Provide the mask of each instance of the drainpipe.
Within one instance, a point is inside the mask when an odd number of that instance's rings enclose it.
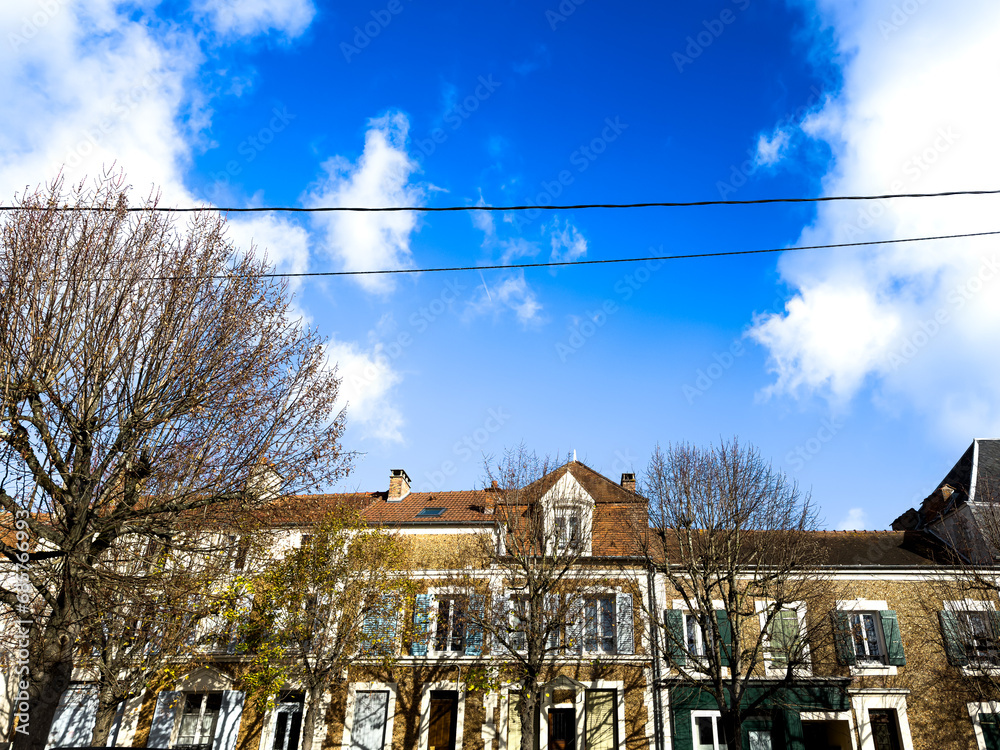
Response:
[[[648,564],[647,577],[650,607],[650,637],[653,662],[652,666],[653,684],[652,688],[653,698],[654,740],[655,750],[663,750],[664,717],[662,715],[662,705],[660,696],[661,686],[661,672],[658,630],[656,622],[658,610],[655,592],[655,579],[652,564]]]

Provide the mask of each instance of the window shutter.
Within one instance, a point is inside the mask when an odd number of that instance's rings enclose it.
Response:
[[[729,667],[732,659],[732,650],[733,646],[732,629],[728,613],[725,609],[717,609],[715,614],[720,640],[720,662],[722,667]]]
[[[239,732],[245,696],[243,691],[223,691],[219,716],[212,745],[212,750],[234,750]]]
[[[1000,612],[993,610],[989,610],[988,613],[992,632],[991,636],[995,641],[1000,640]]]
[[[411,652],[412,656],[426,656],[428,648],[429,624],[429,612],[432,596],[428,594],[418,594],[415,598],[413,622],[414,628]]]
[[[888,654],[888,664],[894,666],[904,666],[906,662],[896,611],[890,610],[883,610],[879,612],[885,641]]]
[[[382,652],[386,654],[394,653],[398,637],[399,623],[399,602],[395,596],[388,594],[383,594],[381,598],[381,606],[382,614],[380,620],[385,633],[385,640],[382,646]]]
[[[684,612],[676,609],[665,610],[664,618],[667,642],[665,644],[665,650],[675,664],[683,666],[687,662],[685,645],[684,624]]]
[[[183,702],[183,693],[176,691],[161,691],[157,697],[154,713],[146,747],[164,749],[170,746],[177,713]]]
[[[568,618],[567,629],[568,649],[580,653],[583,649],[584,607],[583,599],[578,595],[574,595],[568,607]]]
[[[617,622],[616,632],[617,640],[617,654],[629,654],[634,653],[634,628],[632,594],[628,593],[619,593],[616,598]]]
[[[468,610],[470,614],[466,627],[466,643],[465,656],[478,656],[482,654],[483,648],[483,634],[482,621],[485,610],[485,598],[481,595],[474,594],[469,597]]]
[[[833,610],[830,615],[833,622],[834,642],[837,659],[841,665],[855,666],[857,657],[852,635],[852,628],[850,622],[850,614],[844,611]]]
[[[559,647],[560,626],[556,621],[559,608],[559,594],[546,594],[544,598],[545,619],[546,627],[553,628],[548,636],[546,648],[554,650]]]
[[[77,747],[90,745],[96,718],[98,696],[96,686],[92,685],[70,685],[60,697],[55,715],[53,719],[48,740],[48,747]]]
[[[957,613],[949,611],[940,611],[939,616],[948,662],[953,666],[967,666],[969,661],[960,637],[960,632]]]

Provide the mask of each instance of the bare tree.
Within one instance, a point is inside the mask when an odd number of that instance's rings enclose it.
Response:
[[[3,469],[0,508],[26,525],[15,546],[1,547],[8,560],[22,567],[30,602],[15,587],[0,587],[0,601],[24,614],[30,613],[30,720],[19,723],[14,746],[42,750],[60,695],[68,685],[84,624],[100,615],[98,593],[107,581],[121,585],[112,548],[126,536],[170,536],[184,514],[240,515],[262,490],[278,493],[317,487],[343,475],[349,464],[339,445],[345,415],[334,410],[338,381],[317,335],[293,316],[285,284],[266,275],[269,266],[251,252],[240,254],[225,240],[223,219],[207,212],[195,215],[183,229],[150,198],[131,211],[122,177],[105,176],[91,189],[56,182],[50,189],[23,196],[5,216],[0,233],[0,451]]]
[[[343,674],[356,661],[372,661],[384,667],[391,666],[396,656],[401,624],[399,614],[413,581],[406,574],[409,548],[402,537],[390,531],[367,526],[358,512],[346,507],[334,511],[312,528],[304,544],[289,551],[282,559],[268,564],[266,572],[245,582],[246,591],[253,597],[253,606],[249,613],[232,612],[239,619],[242,644],[240,651],[249,655],[248,672],[245,679],[259,703],[269,703],[287,681],[302,682],[305,694],[305,711],[302,750],[311,750],[317,739],[315,735],[322,699],[327,692],[341,684]]]
[[[808,496],[801,495],[796,485],[762,459],[758,450],[734,440],[705,449],[684,444],[655,449],[647,468],[642,492],[649,500],[649,529],[638,530],[640,540],[647,536],[646,552],[649,563],[666,584],[664,611],[652,613],[652,621],[662,623],[664,657],[683,685],[710,695],[720,709],[724,734],[730,748],[743,748],[743,722],[769,701],[774,700],[809,666],[809,642],[830,628],[825,618],[807,617],[809,603],[818,601],[823,592],[821,569],[823,554],[811,532],[819,527],[816,512]]]
[[[456,589],[468,591],[459,611],[418,613],[416,620],[428,624],[436,615],[438,638],[450,628],[461,627],[466,654],[482,656],[480,666],[467,672],[467,682],[484,690],[508,682],[517,687],[516,715],[521,734],[520,750],[531,750],[538,729],[536,722],[544,685],[556,675],[556,662],[583,651],[616,653],[621,642],[633,643],[633,614],[616,611],[615,597],[605,597],[610,578],[620,583],[625,574],[618,567],[602,566],[591,559],[593,501],[558,483],[558,461],[540,458],[522,445],[507,451],[497,466],[486,461],[486,504],[483,510],[493,522],[476,536],[455,566],[466,571],[452,577]],[[414,633],[415,643],[426,642],[427,633]]]

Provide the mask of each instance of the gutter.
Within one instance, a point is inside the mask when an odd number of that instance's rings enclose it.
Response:
[[[655,750],[663,750],[664,726],[664,719],[662,715],[661,686],[662,682],[657,620],[658,607],[656,600],[654,568],[651,563],[647,567],[647,583],[649,592],[650,608],[650,625],[652,660],[654,739]]]

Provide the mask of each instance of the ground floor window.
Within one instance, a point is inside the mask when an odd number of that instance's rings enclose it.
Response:
[[[615,750],[618,746],[616,714],[616,690],[587,690],[585,708],[586,714],[586,747],[590,750]]]
[[[869,719],[873,743],[876,750],[900,750],[901,746],[896,713],[894,709],[869,709]]]
[[[217,692],[203,694],[190,693],[185,696],[185,701],[177,738],[174,744],[175,750],[210,750],[222,702],[222,694]]]
[[[271,745],[273,750],[297,750],[300,738],[303,709],[303,697],[301,693],[297,694],[292,693],[283,695],[275,710],[275,718],[274,735]]]

